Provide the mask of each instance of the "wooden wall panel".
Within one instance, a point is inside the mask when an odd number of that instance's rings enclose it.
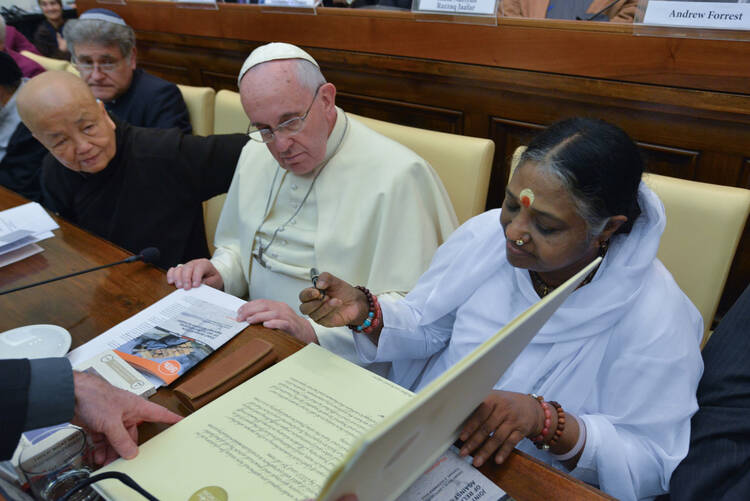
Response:
[[[745,158],[741,169],[740,174],[737,185],[738,186],[748,189],[750,189],[750,158]]]
[[[541,124],[524,122],[497,117],[490,117],[489,122],[490,132],[489,138],[495,142],[495,155],[491,177],[487,205],[487,209],[500,207],[504,198],[505,190],[509,176],[512,157],[517,147],[528,143],[533,136],[545,127]]]
[[[400,100],[378,98],[345,92],[338,92],[336,99],[338,105],[350,112],[389,122],[396,122],[409,126],[456,134],[463,134],[463,113],[459,110],[454,110],[405,102]]]
[[[416,22],[412,12],[372,11],[359,9],[317,8],[317,16],[281,14],[262,6],[219,3],[217,10],[181,8],[172,2],[129,0],[126,5],[112,5],[108,7],[117,12],[137,30],[231,40],[262,41],[282,40],[308,47],[391,55],[406,58],[427,59],[520,69],[531,72],[540,72],[698,89],[709,89],[730,92],[745,92],[750,74],[750,55],[744,42],[650,36],[634,36],[631,25],[608,23],[584,23],[573,21],[537,21],[499,18],[497,26],[481,26],[444,22]],[[78,0],[79,12],[99,6],[98,0]]]
[[[640,148],[644,159],[646,170],[652,173],[668,176],[692,180],[696,179],[697,164],[700,152],[693,150],[689,150],[660,145],[656,145],[643,142],[637,142]]]
[[[189,72],[188,68],[184,67],[148,61],[139,61],[139,67],[159,77],[172,82],[182,83],[193,80],[189,76]]]

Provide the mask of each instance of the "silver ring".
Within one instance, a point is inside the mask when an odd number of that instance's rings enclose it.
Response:
[[[516,241],[515,239],[515,244],[520,247],[521,245],[522,247],[525,243],[523,239],[517,239]]]
[[[185,266],[181,263],[177,265],[176,268],[179,268]]]

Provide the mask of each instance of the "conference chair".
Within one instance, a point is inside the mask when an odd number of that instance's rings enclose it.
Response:
[[[657,256],[671,273],[679,286],[698,309],[704,320],[704,332],[703,345],[709,339],[711,326],[732,262],[750,211],[750,190],[698,182],[647,173],[642,180],[659,196],[665,208],[667,220]],[[525,147],[521,146],[514,152],[511,168],[511,176]]]
[[[219,90],[215,97],[213,134],[245,133],[250,122],[242,107],[239,93],[226,90]],[[218,220],[227,194],[220,194],[203,203],[204,226],[210,252],[213,253],[215,249],[213,242]]]
[[[186,104],[190,117],[191,126],[195,135],[206,136],[213,134],[214,128],[214,122],[215,92],[213,88],[207,87],[197,87],[178,84],[179,89]]]
[[[45,70],[68,71],[72,65],[69,61],[51,58],[30,52],[30,51],[22,50],[21,54],[33,60],[42,66]]]
[[[217,92],[215,102],[215,110],[214,133],[217,134],[242,133],[246,132],[250,122],[242,107],[239,93],[227,90],[221,90]]]
[[[470,218],[484,212],[494,152],[494,144],[493,140],[452,134],[400,125],[348,113],[349,117],[360,122],[383,135],[411,149],[427,161],[437,172],[447,191],[460,224]]]

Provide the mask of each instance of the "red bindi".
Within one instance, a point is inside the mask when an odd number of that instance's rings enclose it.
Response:
[[[528,188],[524,188],[519,195],[520,202],[524,207],[529,208],[534,202],[534,194],[532,190]]]

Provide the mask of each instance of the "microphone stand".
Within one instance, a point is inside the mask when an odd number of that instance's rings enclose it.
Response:
[[[105,268],[121,264],[133,262],[143,259],[143,257],[140,253],[139,255],[131,256],[123,260],[113,263],[107,264],[58,277],[39,282],[26,285],[0,292],[0,296],[6,294],[49,283],[64,279],[99,270]]]

